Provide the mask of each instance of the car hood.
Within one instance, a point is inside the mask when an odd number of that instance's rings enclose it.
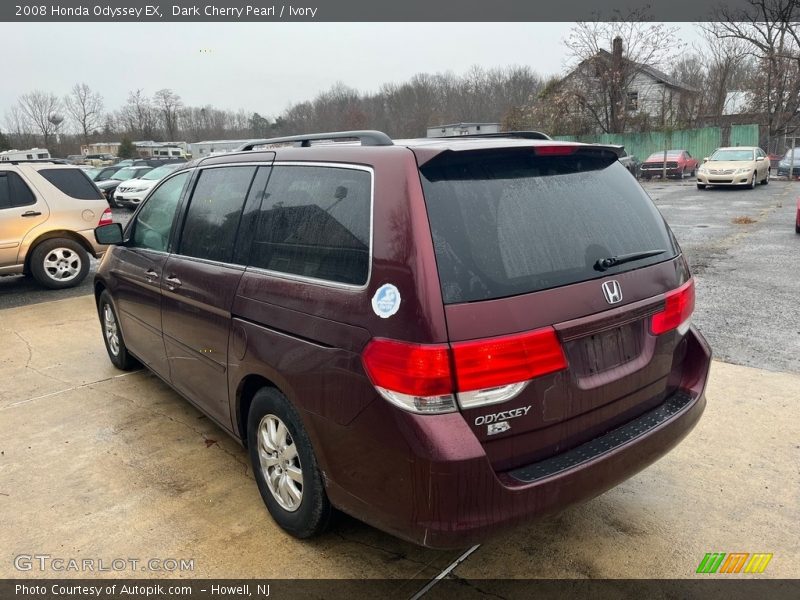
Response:
[[[110,188],[115,187],[121,183],[121,180],[111,179],[106,179],[108,180],[103,180],[95,183],[100,190],[105,190]]]
[[[121,182],[120,185],[121,187],[132,188],[130,187],[138,188],[142,188],[147,189],[153,187],[159,181],[155,180],[147,180],[138,178],[134,178]]]
[[[739,169],[741,168],[754,169],[756,164],[754,160],[748,161],[714,161],[708,160],[703,166],[709,169],[720,170]]]

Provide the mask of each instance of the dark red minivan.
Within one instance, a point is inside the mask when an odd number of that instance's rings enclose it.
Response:
[[[248,447],[260,491],[273,518],[294,536],[307,537],[325,530],[334,507],[403,538],[431,547],[465,546],[514,523],[599,495],[664,455],[692,429],[702,414],[711,351],[691,322],[695,285],[675,238],[648,196],[617,160],[617,148],[555,142],[542,135],[392,141],[386,134],[366,131],[266,139],[239,152],[197,160],[162,181],[138,209],[123,233],[118,223],[96,229],[98,242],[116,245],[105,255],[94,283],[104,338],[112,363],[126,370],[141,362]]]

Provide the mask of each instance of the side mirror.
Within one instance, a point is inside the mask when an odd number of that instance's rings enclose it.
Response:
[[[123,243],[123,234],[122,225],[119,223],[112,223],[100,226],[94,229],[95,238],[98,243],[104,245],[118,245]]]
[[[704,158],[703,159],[703,163],[704,163],[708,162],[709,158],[710,157],[706,157]]]

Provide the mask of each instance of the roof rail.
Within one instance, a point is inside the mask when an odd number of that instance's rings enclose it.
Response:
[[[437,136],[437,139],[447,139],[452,138],[456,139],[465,138],[515,138],[537,140],[551,140],[551,137],[544,133],[536,131],[512,131],[508,132],[467,134],[456,136]]]
[[[0,161],[0,165],[6,164],[10,164],[15,165],[23,163],[46,163],[68,165],[73,164],[68,161],[63,159],[21,159],[17,160]]]
[[[389,146],[393,145],[391,138],[386,134],[382,132],[373,130],[361,130],[357,131],[346,131],[323,133],[318,133],[281,137],[251,141],[244,144],[235,151],[248,151],[257,146],[293,142],[302,147],[307,147],[311,145],[311,141],[346,139],[359,139],[362,146]]]

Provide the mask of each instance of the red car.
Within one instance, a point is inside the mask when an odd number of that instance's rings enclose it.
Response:
[[[711,350],[692,322],[695,282],[678,244],[655,206],[618,160],[618,149],[507,135],[393,141],[385,133],[365,131],[303,135],[248,143],[242,151],[199,159],[162,180],[136,210],[124,233],[117,222],[95,230],[98,240],[112,244],[96,274],[95,289],[103,335],[112,364],[127,370],[142,362],[248,448],[257,486],[272,517],[298,538],[323,532],[334,508],[425,547],[462,548],[514,524],[593,497],[627,479],[668,452],[695,426],[703,411]]]
[[[668,150],[666,160],[666,175],[669,177],[682,178],[688,176],[693,177],[696,173],[698,165],[697,159],[693,158],[689,152],[685,150]],[[662,176],[664,167],[664,152],[660,151],[650,155],[645,162],[642,163],[640,171],[642,178],[648,180],[655,176]]]

